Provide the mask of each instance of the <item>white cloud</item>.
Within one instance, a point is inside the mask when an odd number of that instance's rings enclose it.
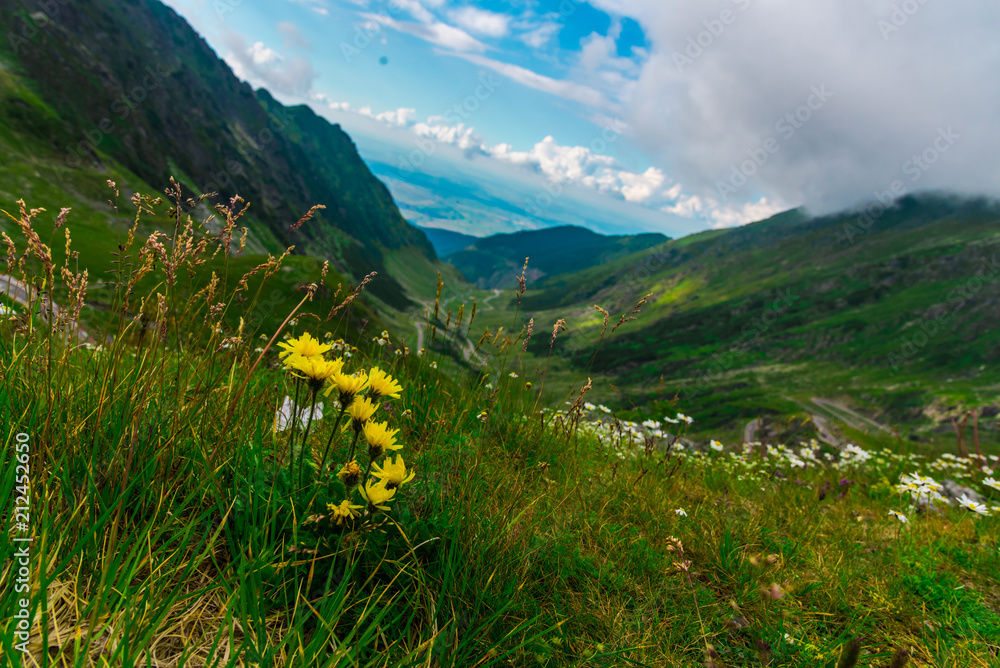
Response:
[[[459,55],[473,64],[490,69],[523,85],[566,99],[600,109],[617,110],[617,105],[609,101],[603,93],[589,86],[570,81],[553,79],[519,66],[494,60],[480,55],[466,53]]]
[[[257,41],[246,51],[255,65],[263,65],[279,61],[284,59],[279,54],[271,49],[264,46],[263,42]]]
[[[375,119],[385,122],[391,125],[402,126],[406,126],[416,118],[416,113],[415,109],[409,108],[400,108],[396,110],[383,112],[374,116]]]
[[[453,51],[462,52],[474,51],[481,52],[486,50],[486,45],[462,30],[444,23],[435,21],[428,15],[428,23],[418,23],[396,20],[383,15],[367,14],[361,14],[365,18],[372,21],[377,21],[380,25],[391,28]]]
[[[625,171],[619,171],[617,175],[621,183],[620,191],[626,200],[630,202],[643,202],[651,198],[656,190],[662,186],[666,176],[659,168],[649,167],[643,174],[637,174]]]
[[[506,15],[492,12],[471,6],[465,6],[448,12],[448,17],[458,25],[473,33],[501,39],[508,34],[510,17]]]
[[[766,219],[789,208],[790,207],[770,201],[766,197],[762,197],[756,202],[748,202],[741,206],[720,206],[713,200],[709,199],[709,203],[712,209],[709,213],[712,227],[716,229],[746,224]]]
[[[255,87],[263,87],[273,92],[295,95],[307,95],[311,89],[312,83],[317,77],[309,60],[304,58],[286,58],[258,41],[248,47],[240,33],[229,30],[224,34],[224,41],[230,50],[224,58],[237,77],[246,81]]]
[[[442,143],[450,144],[464,150],[482,150],[482,138],[473,127],[466,126],[462,123],[455,125],[450,125],[433,122],[433,119],[428,119],[428,123],[416,123],[412,129],[417,135],[430,138]]]
[[[518,39],[530,47],[536,49],[540,49],[547,45],[553,36],[561,30],[562,24],[554,22],[549,22],[530,29],[518,35]]]
[[[995,45],[1000,23],[1000,4],[969,0],[908,3],[914,10],[907,14],[898,0],[846,0],[824,4],[794,0],[685,2],[671,0],[593,0],[596,7],[637,17],[651,47],[628,106],[632,123],[652,155],[685,177],[685,185],[698,196],[722,199],[717,185],[771,137],[780,143],[730,202],[741,202],[764,195],[768,201],[803,203],[818,214],[844,208],[874,197],[898,179],[907,190],[942,189],[1000,195],[1000,124],[1000,88],[988,84],[1000,69],[1000,50]],[[949,130],[961,137],[926,170],[905,173],[907,162],[933,148],[939,130]],[[814,87],[824,87],[833,94],[820,109],[804,110]],[[777,128],[781,120],[797,113],[810,118],[791,134]],[[731,221],[745,213],[719,215]],[[726,25],[719,18],[728,9]]]

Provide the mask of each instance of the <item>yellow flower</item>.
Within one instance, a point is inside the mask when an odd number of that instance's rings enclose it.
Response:
[[[355,398],[346,410],[347,414],[352,418],[355,431],[360,431],[363,425],[369,421],[379,406],[375,404],[367,397]]]
[[[395,443],[395,435],[400,429],[389,429],[386,422],[373,422],[369,421],[363,425],[363,432],[365,439],[369,446],[369,455],[371,459],[381,456],[387,450],[400,450],[403,446]]]
[[[369,374],[369,385],[372,395],[375,399],[385,396],[392,398],[399,398],[402,387],[397,381],[378,367],[373,367]]]
[[[388,502],[395,494],[396,490],[387,488],[384,480],[376,482],[369,481],[364,487],[360,488],[361,495],[368,503],[370,507],[385,511],[391,510],[388,506],[382,505]]]
[[[388,489],[393,489],[401,485],[410,481],[415,477],[415,473],[411,471],[408,474],[405,464],[401,455],[397,455],[394,463],[391,457],[387,457],[382,467],[377,464],[373,464],[373,474],[381,478]]]
[[[351,488],[355,487],[360,481],[362,475],[362,471],[356,460],[353,460],[348,463],[338,472],[337,477],[346,487]]]
[[[346,498],[338,506],[332,503],[326,504],[331,517],[335,519],[339,526],[346,520],[351,520],[359,516],[363,506],[350,503]]]
[[[363,370],[354,375],[345,374],[341,371],[333,375],[331,379],[332,383],[325,393],[327,396],[335,388],[339,391],[341,399],[341,403],[345,404],[365,387],[368,382],[368,377],[366,372]]]
[[[317,383],[320,389],[325,381],[341,371],[344,363],[342,357],[329,362],[321,357],[308,358],[296,353],[291,353],[284,362],[293,372],[300,372],[296,376],[302,378],[306,378]]]
[[[287,342],[278,343],[278,347],[284,350],[278,354],[280,358],[284,358],[292,354],[297,354],[307,358],[314,357],[320,357],[332,347],[328,344],[322,344],[308,333],[304,333],[301,337],[289,339]]]

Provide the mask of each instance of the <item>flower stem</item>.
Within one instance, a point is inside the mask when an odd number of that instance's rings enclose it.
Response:
[[[325,447],[323,455],[319,462],[319,466],[321,467],[325,464],[327,455],[328,455],[332,442],[338,431],[341,420],[346,410],[346,406],[342,404],[341,408],[331,434]]]
[[[299,487],[302,488],[302,475],[306,450],[305,450],[308,446],[308,437],[315,412],[315,406],[318,390],[313,390],[309,417],[300,449],[301,449],[299,461]]]
[[[301,379],[296,379],[296,388],[294,401],[291,407],[290,426],[290,430],[288,443],[289,459],[289,478],[291,479],[294,469],[294,435],[295,427],[298,421],[298,407],[299,395],[301,387]]]
[[[360,430],[355,430],[354,438],[352,442],[349,456],[347,460],[348,463],[353,460],[356,446],[360,433]]]

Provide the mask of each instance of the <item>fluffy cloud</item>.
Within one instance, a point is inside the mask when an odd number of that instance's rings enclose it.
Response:
[[[1000,5],[973,0],[942,2],[883,0],[847,0],[830,4],[793,0],[710,0],[700,3],[665,0],[593,0],[600,8],[637,17],[652,47],[627,106],[636,134],[659,160],[669,163],[695,195],[717,198],[728,213],[718,215],[717,222],[741,220],[779,202],[803,203],[819,213],[851,206],[900,181],[908,191],[935,188],[1000,195],[1000,124],[1000,88],[989,84],[1000,70],[1000,49],[994,48],[1000,24]],[[742,167],[747,182],[732,192],[718,185],[740,183]],[[589,56],[598,59],[601,45],[593,39]],[[821,104],[813,93],[819,88],[830,93]],[[750,210],[730,208],[753,199]],[[672,205],[694,208],[694,202]]]
[[[449,12],[448,17],[458,25],[470,32],[496,38],[500,38],[507,35],[509,28],[509,16],[484,10],[471,6],[465,6]]]
[[[413,126],[412,131],[421,137],[427,137],[439,142],[453,145],[461,149],[478,151],[482,150],[482,137],[471,127],[466,126],[462,123],[455,125],[442,124],[429,119],[427,123],[418,123]]]
[[[238,77],[257,87],[264,87],[274,92],[296,95],[306,95],[310,90],[313,82],[317,77],[309,60],[302,58],[287,58],[258,41],[248,46],[241,35],[233,31],[226,31],[224,41],[230,50],[224,59]]]
[[[384,15],[370,14],[361,14],[365,19],[376,22],[382,26],[411,35],[420,39],[456,52],[481,52],[486,50],[486,45],[459,28],[434,20],[430,14],[420,14],[428,22],[420,22],[400,21]]]

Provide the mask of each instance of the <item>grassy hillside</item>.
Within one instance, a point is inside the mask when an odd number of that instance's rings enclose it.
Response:
[[[481,313],[481,324],[525,334],[529,319],[534,319],[525,370],[533,378],[547,373],[551,387],[561,388],[580,372],[602,379],[601,399],[638,417],[657,414],[663,401],[678,395],[702,416],[700,427],[742,439],[745,425],[758,417],[779,431],[788,419],[806,420],[808,437],[820,433],[810,417],[843,422],[813,398],[839,402],[915,440],[955,441],[952,419],[984,405],[979,436],[1000,444],[993,406],[1000,406],[1000,388],[989,370],[996,364],[1000,301],[1000,209],[992,202],[937,196],[905,197],[863,230],[856,214],[812,218],[796,210],[741,228],[692,235],[580,271],[530,281],[518,307],[512,276],[503,294]],[[459,300],[490,299],[490,291],[468,291]],[[610,330],[649,293],[635,317]],[[552,341],[551,329],[562,318],[568,328]],[[598,346],[605,318],[593,305],[609,310],[610,320]]]
[[[348,136],[304,107],[287,109],[263,91],[253,92],[173,10],[154,0],[126,3],[102,0],[52,4],[33,0],[2,0],[4,32],[17,36],[0,44],[5,70],[50,110],[48,115],[38,119],[30,102],[16,97],[7,100],[5,118],[13,131],[38,137],[56,158],[58,182],[70,187],[79,169],[105,169],[113,160],[149,184],[163,184],[172,176],[195,194],[217,191],[224,202],[236,193],[257,204],[247,218],[269,252],[291,244],[316,256],[330,258],[344,272],[358,279],[373,270],[381,274],[369,289],[400,308],[409,305],[398,284],[383,270],[383,251],[414,245],[433,260],[434,251],[421,232],[404,221],[385,186],[371,175]],[[313,204],[326,206],[296,232],[289,229]],[[45,21],[38,16],[47,8],[52,15]]]
[[[648,234],[612,236],[601,235],[584,228],[572,226],[560,226],[546,229],[494,235],[474,241],[470,248],[464,248],[446,256],[445,260],[454,265],[468,281],[482,288],[493,288],[509,285],[511,277],[520,273],[525,257],[531,257],[529,276],[534,279],[601,264],[648,248],[668,240],[663,234]]]

